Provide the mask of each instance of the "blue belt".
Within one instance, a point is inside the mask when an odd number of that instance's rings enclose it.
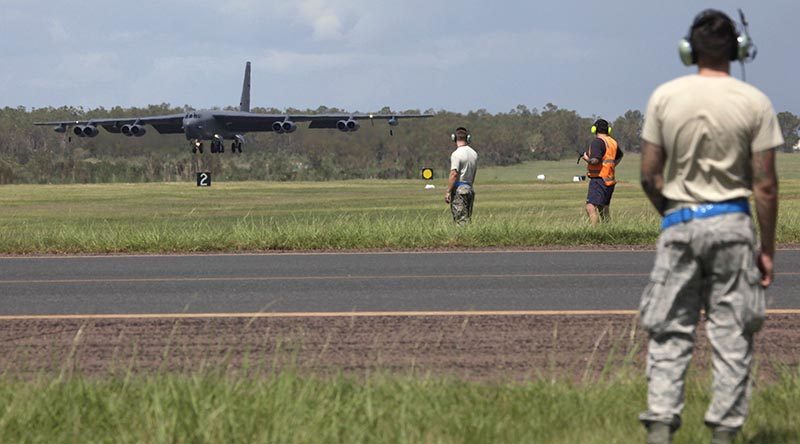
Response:
[[[457,188],[462,185],[467,185],[472,186],[472,184],[468,182],[464,182],[459,181],[455,182],[455,188]]]
[[[679,208],[665,215],[662,220],[661,229],[663,230],[675,225],[697,219],[709,218],[720,215],[734,213],[743,213],[750,215],[749,201],[745,198],[715,203],[710,203],[692,207]]]

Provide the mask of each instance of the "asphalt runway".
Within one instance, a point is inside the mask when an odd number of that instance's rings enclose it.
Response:
[[[642,289],[647,282],[654,255],[652,251],[514,251],[497,252],[259,254],[135,256],[0,257],[0,317],[5,319],[29,316],[142,315],[166,315],[177,314],[219,316],[265,313],[297,314],[434,312],[621,311],[636,310]],[[767,293],[769,309],[790,311],[800,309],[800,250],[780,250],[776,256],[777,280]]]

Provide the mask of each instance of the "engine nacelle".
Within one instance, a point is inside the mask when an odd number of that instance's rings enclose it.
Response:
[[[131,130],[131,126],[133,125],[126,124],[121,127],[121,133],[125,135],[126,136],[132,136]]]
[[[337,122],[337,129],[343,132],[349,132],[356,131],[360,128],[360,124],[356,120],[352,119],[346,120],[341,120]]]
[[[388,120],[388,124],[391,126],[397,126],[399,123],[399,121],[396,116],[395,118],[394,116],[389,119]]]
[[[140,137],[146,134],[146,129],[144,126],[138,125],[131,125],[129,129],[131,135],[136,137]]]
[[[67,126],[62,124],[63,125],[59,125],[54,128],[54,131],[58,133],[66,133],[67,129]]]
[[[79,137],[94,137],[98,135],[99,131],[96,126],[92,125],[78,125],[73,128],[73,134]]]
[[[97,127],[93,125],[87,125],[82,128],[83,135],[86,137],[96,137],[99,133],[99,131]]]
[[[294,122],[287,120],[286,120],[282,122],[282,128],[283,132],[288,133],[292,133],[297,130],[297,126]]]
[[[276,121],[272,123],[272,130],[276,133],[281,134],[288,133],[292,133],[297,130],[297,126],[294,122],[287,120],[281,121]]]

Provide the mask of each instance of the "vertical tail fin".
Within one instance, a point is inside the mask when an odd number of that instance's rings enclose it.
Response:
[[[246,64],[241,98],[239,111],[250,112],[250,83],[251,63],[248,61]]]

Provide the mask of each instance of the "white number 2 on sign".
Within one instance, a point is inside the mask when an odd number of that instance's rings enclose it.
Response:
[[[209,172],[198,172],[197,175],[197,186],[200,187],[210,187],[211,185],[211,176]]]

